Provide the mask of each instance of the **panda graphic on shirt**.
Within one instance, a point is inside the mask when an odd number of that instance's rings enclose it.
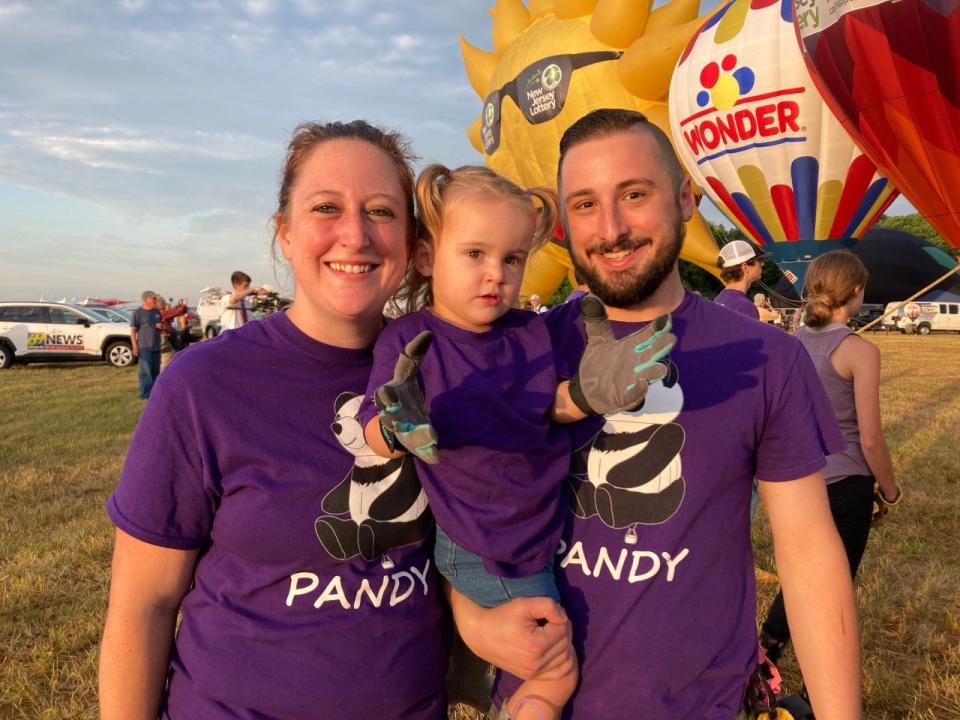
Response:
[[[634,410],[606,415],[604,425],[587,443],[573,453],[569,477],[571,510],[582,519],[597,517],[608,527],[626,531],[624,539],[630,545],[637,541],[635,526],[664,523],[677,512],[684,498],[685,489],[680,456],[685,437],[683,428],[674,421],[682,411],[683,397],[676,366],[667,360],[668,374],[662,381],[651,384],[642,405]]]
[[[322,499],[321,508],[325,514],[315,520],[315,533],[326,551],[334,558],[345,560],[360,556],[367,561],[379,560],[387,570],[395,565],[387,553],[392,548],[416,544],[422,541],[432,525],[433,518],[412,459],[407,455],[393,459],[384,458],[374,453],[366,444],[362,427],[356,418],[364,396],[344,391],[335,400],[335,416],[331,428],[341,446],[354,456],[354,464],[347,476]]]

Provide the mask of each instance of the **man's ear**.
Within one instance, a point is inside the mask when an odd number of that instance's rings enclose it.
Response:
[[[432,240],[428,238],[419,238],[416,242],[414,250],[414,266],[418,273],[424,277],[432,277],[435,254],[434,244]]]
[[[284,258],[288,261],[292,261],[292,254],[291,245],[288,236],[288,227],[283,217],[282,213],[276,213],[273,219],[275,235],[278,246]]]
[[[691,180],[689,176],[685,175],[680,185],[678,196],[678,203],[680,207],[683,221],[688,222],[692,217],[696,207],[696,202],[694,194],[692,190]]]

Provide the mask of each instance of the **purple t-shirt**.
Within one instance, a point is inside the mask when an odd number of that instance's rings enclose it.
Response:
[[[369,451],[356,418],[372,363],[372,351],[339,349],[311,340],[280,313],[179,353],[156,385],[132,439],[118,487],[106,505],[111,519],[121,530],[148,543],[171,548],[201,550],[194,585],[184,598],[162,718],[282,718],[333,717],[366,720],[373,717],[436,720],[447,717],[443,683],[450,628],[438,576],[432,565],[431,518],[411,463],[391,464]]]
[[[636,411],[585,420],[570,426],[574,451],[568,478],[570,503],[557,582],[573,627],[575,645],[581,660],[581,684],[563,717],[662,720],[681,718],[729,720],[736,714],[757,656],[755,590],[748,516],[753,477],[779,482],[803,477],[825,467],[824,455],[843,445],[834,417],[807,353],[792,336],[729,312],[689,292],[672,316],[677,342],[669,357],[669,375],[651,386],[643,406]],[[561,378],[575,371],[585,343],[578,300],[560,306],[547,315]],[[516,678],[503,677],[497,688],[498,703],[517,688]],[[644,324],[613,322],[614,335],[621,337]]]
[[[722,306],[756,320],[759,320],[759,311],[746,295],[738,290],[725,288],[714,298],[714,303]]]
[[[569,461],[569,439],[565,430],[550,423],[548,413],[555,400],[557,378],[550,338],[543,317],[530,312],[510,311],[487,332],[476,333],[451,325],[425,309],[391,322],[377,341],[367,397],[392,377],[397,357],[407,343],[425,329],[433,332],[433,342],[419,369],[429,416],[438,436],[439,464],[416,463],[438,525],[459,545],[482,557],[488,572],[505,577],[519,577],[535,573],[553,561],[563,523],[562,488]],[[360,414],[363,424],[376,415],[376,407],[369,400]]]

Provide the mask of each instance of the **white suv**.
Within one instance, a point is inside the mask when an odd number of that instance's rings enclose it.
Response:
[[[107,321],[101,316],[82,307],[66,303],[48,302],[16,302],[0,301],[0,369],[7,368],[13,363],[83,361],[102,359],[116,367],[127,367],[135,362],[131,347],[129,324]]]

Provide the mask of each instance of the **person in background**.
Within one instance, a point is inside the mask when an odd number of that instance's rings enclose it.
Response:
[[[415,238],[412,157],[403,138],[359,120],[298,126],[289,145],[274,218],[274,247],[290,265],[296,293],[291,307],[186,352],[164,374],[133,435],[117,489],[107,503],[107,512],[117,528],[108,607],[100,656],[99,688],[101,720],[288,718],[443,720],[448,717],[443,682],[452,630],[440,580],[433,566],[430,517],[417,492],[419,481],[402,463],[376,463],[355,417],[372,368],[372,347],[384,326],[383,308],[403,279]],[[568,659],[569,629],[561,607],[551,600],[526,598],[494,612],[491,640],[514,659],[510,667],[525,674]],[[377,525],[366,513],[374,508],[390,518],[414,512],[421,535],[369,552],[366,541]],[[323,545],[317,527],[334,527],[344,544]]]
[[[867,543],[875,501],[886,509],[899,503],[902,493],[896,481],[890,456],[882,431],[879,389],[881,371],[880,354],[876,346],[850,329],[846,323],[861,310],[868,273],[860,259],[847,250],[837,250],[820,255],[810,265],[805,279],[806,299],[804,323],[794,334],[811,356],[847,443],[845,449],[828,456],[825,474],[830,510],[844,546],[851,577],[855,577]],[[776,596],[762,625],[761,642],[769,659],[776,663],[791,636],[782,592]]]
[[[189,327],[190,323],[193,318],[193,313],[189,310],[187,298],[180,298],[177,304],[185,307],[186,311],[175,318],[174,325],[174,330],[179,339],[179,350],[188,346],[191,340]]]
[[[762,293],[756,293],[754,296],[754,305],[757,309],[760,321],[770,324],[781,325],[782,323],[780,313],[773,308],[768,298]]]
[[[734,240],[721,247],[717,263],[721,271],[721,279],[725,287],[714,299],[715,303],[754,319],[760,319],[760,315],[756,306],[749,299],[746,294],[750,286],[761,278],[762,270],[762,260],[770,255],[761,251],[753,244],[745,240]]]
[[[138,360],[139,397],[144,400],[149,399],[154,383],[160,372],[160,360],[162,317],[157,305],[158,296],[151,290],[142,292],[142,305],[134,311],[131,321],[131,346],[133,354]]]
[[[186,303],[183,299],[175,306],[161,296],[159,300],[160,305],[161,323],[160,372],[163,372],[178,350],[182,348],[178,329],[175,325],[179,318],[183,317],[187,311]]]
[[[547,312],[549,308],[541,303],[541,297],[537,294],[533,294],[529,297],[530,309],[537,314],[542,314]]]
[[[251,277],[240,270],[233,272],[231,276],[232,293],[222,295],[220,302],[221,306],[220,325],[221,331],[237,329],[247,323],[250,318],[250,310],[246,303],[246,298],[251,295],[261,293],[261,288],[251,286]]]

